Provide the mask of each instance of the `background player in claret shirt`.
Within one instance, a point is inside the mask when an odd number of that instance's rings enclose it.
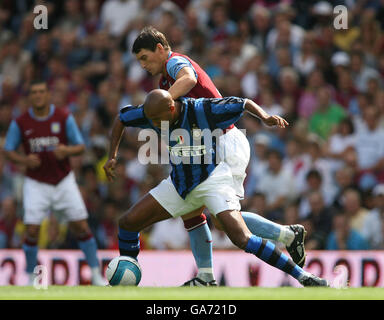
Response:
[[[177,99],[181,97],[203,98],[221,98],[221,95],[212,81],[206,73],[195,61],[184,55],[172,51],[164,35],[153,27],[145,27],[133,43],[132,51],[144,69],[153,75],[161,75],[159,87],[168,91],[173,99]],[[204,208],[201,208],[183,217],[185,228],[189,231],[190,243],[198,268],[197,277],[185,283],[185,285],[215,285],[212,264],[212,238],[210,230],[206,222],[206,216],[202,213]],[[263,237],[283,242],[286,246],[293,259],[299,266],[303,266],[305,261],[305,251],[304,244],[305,230],[301,225],[281,226],[252,213],[242,212],[243,217],[252,232]],[[237,193],[241,200],[244,196],[243,184],[245,177],[245,170],[249,161],[249,145],[245,135],[232,124],[226,129],[227,133],[220,140],[221,153],[224,159],[231,167],[237,187]],[[238,145],[248,145],[244,158],[233,158]],[[220,228],[219,223],[214,224]]]
[[[10,161],[26,166],[26,175],[23,190],[24,222],[26,226],[26,234],[23,248],[26,258],[26,270],[29,275],[29,284],[33,284],[33,271],[37,263],[38,246],[37,245],[40,226],[42,221],[51,211],[63,214],[69,222],[69,227],[74,233],[92,271],[92,285],[102,285],[106,284],[100,272],[99,263],[97,256],[97,245],[87,222],[88,214],[78,187],[76,183],[74,174],[70,167],[69,157],[81,154],[85,149],[82,137],[73,116],[66,110],[59,109],[49,103],[50,95],[46,83],[42,81],[35,81],[30,88],[30,98],[32,106],[29,110],[11,122],[7,134],[4,149],[7,157]],[[20,145],[23,145],[25,155],[17,151]]]

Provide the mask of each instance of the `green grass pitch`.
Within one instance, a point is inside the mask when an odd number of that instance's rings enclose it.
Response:
[[[272,288],[251,287],[247,288],[219,287],[204,288],[194,287],[122,287],[68,286],[50,286],[46,289],[36,289],[33,287],[11,286],[4,286],[0,288],[0,300],[207,300],[205,301],[214,300],[384,300],[384,288],[348,288],[344,289],[324,288],[294,288],[290,287]]]

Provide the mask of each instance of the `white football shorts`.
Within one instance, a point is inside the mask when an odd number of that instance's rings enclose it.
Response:
[[[53,185],[45,183],[26,177],[24,182],[23,189],[24,223],[29,224],[40,225],[45,217],[47,217],[50,212],[61,215],[68,221],[76,221],[86,219],[88,218],[88,213],[81,194],[75,179],[74,173],[71,171],[67,176],[60,181],[57,185]]]
[[[250,148],[249,143],[245,135],[242,131],[235,127],[219,138],[219,145],[217,149],[218,154],[220,160],[228,164],[231,169],[233,177],[233,186],[236,190],[236,194],[240,199],[244,199],[244,188],[243,184],[246,177],[246,170],[250,160]]]
[[[165,210],[174,217],[182,216],[195,210],[203,206],[207,207],[210,213],[216,215],[221,212],[228,210],[240,210],[240,198],[236,195],[236,191],[233,177],[231,169],[225,162],[221,162],[214,170],[211,174],[205,181],[201,183],[190,192],[184,200],[177,192],[170,178],[165,179],[157,186],[151,190],[149,192]]]

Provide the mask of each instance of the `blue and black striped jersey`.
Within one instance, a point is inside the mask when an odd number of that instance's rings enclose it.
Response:
[[[238,121],[244,110],[245,99],[236,97],[226,97],[224,98],[201,98],[197,99],[189,98],[181,98],[182,107],[182,111],[178,120],[167,132],[163,132],[158,128],[154,127],[151,122],[145,115],[142,105],[123,107],[120,111],[120,121],[126,126],[145,128],[151,128],[167,139],[166,143],[168,148],[172,168],[171,175],[172,182],[180,196],[185,199],[188,193],[205,180],[212,172],[218,163],[216,149],[219,136],[223,134],[223,130]]]

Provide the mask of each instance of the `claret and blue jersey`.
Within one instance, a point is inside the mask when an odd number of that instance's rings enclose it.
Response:
[[[68,159],[59,160],[54,156],[53,151],[58,144],[73,145],[84,144],[80,131],[72,114],[51,104],[48,116],[42,119],[35,116],[32,108],[15,119],[11,123],[7,133],[4,150],[9,151],[16,151],[20,145],[23,145],[24,151],[27,154],[33,153],[38,155],[42,163],[38,168],[32,169],[28,168],[26,174],[29,177],[38,181],[55,185],[61,181],[70,171],[70,165]]]
[[[224,130],[239,120],[244,110],[245,99],[236,97],[228,97],[224,98],[201,98],[197,99],[189,98],[182,98],[179,100],[182,104],[182,110],[179,119],[174,125],[169,128],[166,142],[170,155],[172,169],[171,176],[172,181],[179,195],[183,198],[199,184],[205,180],[215,168],[217,164],[216,140],[217,140],[217,131],[224,132],[216,129]],[[123,107],[120,111],[120,120],[126,126],[145,128],[152,128],[164,138],[164,132],[154,126],[150,120],[144,115],[143,105]]]

